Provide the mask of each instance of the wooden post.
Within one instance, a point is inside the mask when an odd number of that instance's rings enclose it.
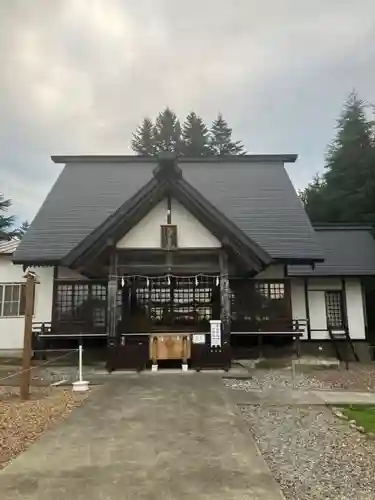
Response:
[[[20,384],[20,395],[22,400],[28,400],[30,393],[30,374],[32,351],[32,331],[33,309],[35,289],[35,274],[29,271],[26,275],[26,288],[25,309],[24,332],[23,354],[22,365],[22,370]]]
[[[188,360],[188,352],[187,341],[187,337],[185,334],[182,338],[182,364],[185,365],[187,364]]]
[[[230,326],[230,298],[228,266],[227,256],[222,250],[219,255],[220,271],[220,284],[221,306],[221,315],[223,338],[223,344],[229,344]]]
[[[117,262],[117,256],[116,249],[112,247],[110,258],[108,282],[107,295],[107,316],[106,320],[107,342],[107,348],[111,349],[107,353],[107,369],[110,373],[114,368],[114,362],[115,354],[113,350],[117,345],[117,291],[118,287],[117,270],[118,269]]]
[[[117,257],[116,250],[112,248],[112,252],[110,258],[110,266],[108,280],[107,303],[107,335],[108,347],[113,347],[116,345],[117,323],[117,291],[118,287],[117,270]]]

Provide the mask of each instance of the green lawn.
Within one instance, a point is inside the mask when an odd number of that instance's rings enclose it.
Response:
[[[362,426],[365,430],[365,432],[371,432],[375,433],[375,406],[355,405],[351,405],[343,408],[343,414],[347,416],[351,420],[355,420],[358,426]]]

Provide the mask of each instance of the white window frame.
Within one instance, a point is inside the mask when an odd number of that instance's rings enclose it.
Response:
[[[21,315],[20,311],[22,294],[22,287],[25,287],[25,283],[17,283],[11,282],[13,283],[0,283],[0,318],[8,318],[23,317],[25,313],[24,311]],[[4,307],[5,303],[12,302],[17,302],[15,301],[5,301],[5,291],[6,287],[10,287],[18,287],[19,289],[19,296],[18,301],[17,314],[5,315],[4,314]]]

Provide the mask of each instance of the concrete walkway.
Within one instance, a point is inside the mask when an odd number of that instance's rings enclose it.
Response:
[[[322,390],[281,389],[253,390],[247,391],[227,389],[231,391],[231,398],[233,402],[238,405],[258,405],[262,404],[266,405],[285,406],[314,405],[333,405],[362,404],[375,405],[375,393],[366,392]]]
[[[207,374],[135,376],[113,379],[101,388],[95,388],[84,406],[74,411],[67,421],[52,429],[0,473],[1,498],[8,500],[183,500],[280,500],[284,498],[237,411],[235,404],[231,401],[220,377]]]

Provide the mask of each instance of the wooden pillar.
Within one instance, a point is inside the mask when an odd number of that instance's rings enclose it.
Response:
[[[23,355],[22,362],[22,371],[20,383],[20,395],[22,400],[28,400],[30,393],[30,375],[32,351],[32,330],[33,310],[35,290],[35,285],[36,281],[34,273],[28,272],[26,276],[26,291],[25,310],[24,333]]]
[[[220,285],[221,307],[221,313],[220,318],[222,322],[222,330],[223,334],[222,343],[225,345],[230,343],[230,293],[229,280],[228,261],[226,253],[222,250],[219,255],[220,275]]]
[[[113,248],[110,257],[110,261],[108,281],[107,304],[107,343],[108,347],[115,347],[117,344],[117,291],[118,287],[117,268],[118,270],[117,261],[118,261],[117,256],[116,250]]]
[[[310,317],[309,302],[308,285],[308,281],[305,277],[304,282],[304,286],[305,306],[306,313],[307,329],[307,334],[308,340],[311,340],[311,332]]]

